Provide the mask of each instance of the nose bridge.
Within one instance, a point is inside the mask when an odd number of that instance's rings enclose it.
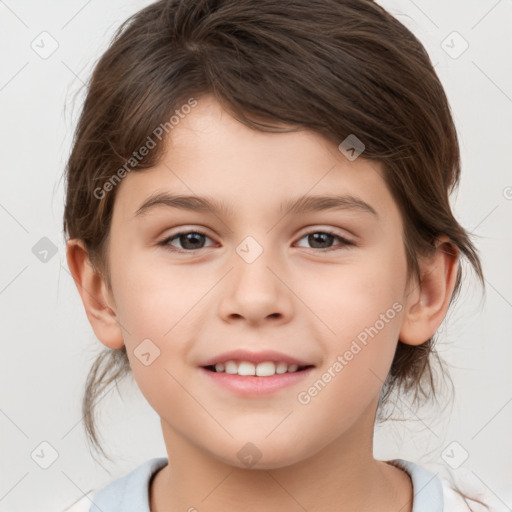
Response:
[[[228,285],[223,290],[223,295],[221,299],[220,314],[225,317],[243,317],[253,322],[264,319],[269,316],[288,315],[290,311],[290,303],[286,292],[286,288],[277,276],[280,264],[276,259],[276,255],[279,251],[267,247],[270,237],[265,235],[248,235],[236,246],[230,262],[233,268],[228,277]]]
[[[269,247],[269,236],[260,234],[261,235],[248,235],[236,246],[232,261],[235,267],[234,272],[234,277],[237,281],[237,289],[243,289],[246,296],[273,293],[277,292],[276,283],[276,278],[269,268],[275,267],[279,265],[276,259],[276,251]]]

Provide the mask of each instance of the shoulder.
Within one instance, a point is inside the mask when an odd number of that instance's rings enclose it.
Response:
[[[168,459],[162,457],[148,460],[127,474],[115,480],[100,490],[94,490],[89,492],[62,512],[150,512],[149,505],[149,484],[153,475],[160,469],[168,464]]]
[[[485,512],[501,510],[495,507],[494,502],[482,484],[475,479],[469,477],[469,473],[451,473],[444,475],[432,472],[415,463],[401,459],[396,459],[388,462],[400,468],[409,474],[412,482],[414,495],[413,512]]]

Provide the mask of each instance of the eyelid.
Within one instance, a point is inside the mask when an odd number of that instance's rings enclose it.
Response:
[[[350,237],[338,233],[335,228],[318,226],[319,225],[312,225],[305,228],[301,235],[297,237],[297,242],[307,236],[316,233],[322,233],[330,235],[337,239],[343,245],[331,247],[324,249],[302,247],[305,249],[320,253],[327,253],[331,251],[342,250],[347,247],[357,246],[357,243]],[[176,253],[182,253],[193,254],[198,252],[202,249],[207,249],[209,246],[193,250],[180,249],[172,246],[168,243],[173,239],[177,239],[180,235],[185,235],[191,233],[199,234],[213,241],[213,238],[207,234],[205,230],[201,228],[198,229],[190,226],[183,226],[177,231],[168,235],[162,240],[158,244]]]
[[[315,224],[307,226],[301,230],[299,238],[301,238],[309,234],[319,232],[328,233],[334,236],[338,236],[347,240],[348,241],[355,243],[355,236],[351,232],[346,229],[342,229],[337,227],[327,225]]]
[[[335,231],[331,229],[327,228],[322,228],[320,229],[312,229],[302,234],[302,236],[298,237],[298,241],[311,234],[316,233],[320,233],[327,234],[333,237],[343,244],[340,246],[335,246],[324,249],[320,249],[303,247],[305,249],[318,253],[323,254],[338,250],[342,250],[348,247],[354,247],[358,244],[354,241],[349,238],[339,234]]]
[[[208,235],[205,231],[201,229],[190,228],[184,227],[186,228],[180,229],[180,230],[170,234],[163,238],[158,244],[165,247],[171,247],[169,243],[171,239],[175,239],[182,235],[193,233],[202,235],[211,240],[213,240],[211,236]],[[198,252],[199,250],[194,251],[190,250],[186,250],[173,247],[171,250],[175,252],[190,253]],[[201,249],[208,248],[206,247]]]

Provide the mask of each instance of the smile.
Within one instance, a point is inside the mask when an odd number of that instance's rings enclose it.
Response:
[[[255,364],[248,361],[237,361],[231,360],[224,363],[218,363],[214,365],[210,365],[205,367],[207,370],[218,373],[224,373],[232,375],[266,377],[288,373],[292,373],[301,371],[311,366],[312,365],[301,366],[294,364],[289,364],[283,361],[279,362],[268,361]]]
[[[206,385],[215,389],[219,388],[233,395],[245,398],[256,398],[271,394],[293,386],[304,386],[303,382],[316,368],[312,365],[305,366],[291,365],[286,364],[286,372],[278,373],[284,369],[284,364],[269,362],[264,362],[256,364],[245,362],[228,361],[224,363],[218,363],[214,366],[200,367],[200,371],[208,380]],[[224,368],[220,372],[214,368],[219,365]],[[257,375],[256,371],[266,374],[264,375]]]

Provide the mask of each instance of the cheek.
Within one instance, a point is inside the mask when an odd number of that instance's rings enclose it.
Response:
[[[184,360],[186,354],[184,341],[188,338],[182,334],[187,328],[188,315],[192,306],[198,300],[186,297],[192,293],[186,291],[194,288],[182,278],[180,273],[175,272],[173,278],[163,276],[164,269],[158,269],[149,262],[125,252],[126,257],[115,260],[119,262],[111,271],[112,286],[114,291],[117,317],[122,329],[122,333],[134,379],[149,403],[155,406],[159,396],[175,397],[181,396],[172,375],[179,379],[176,362]],[[115,258],[115,250],[111,255]]]
[[[402,298],[405,284],[405,260],[381,249],[381,251],[363,254],[337,264],[314,269],[300,268],[301,278],[295,280],[294,291],[316,318],[320,320],[319,325],[326,334],[325,339],[338,340],[342,345],[378,321],[378,330],[383,329],[379,318],[391,309],[386,319],[386,330],[389,330],[387,326],[398,322],[396,308],[392,308],[395,303]]]
[[[305,420],[313,431],[317,428],[327,429],[332,437],[350,428],[356,421],[376,404],[391,365],[397,344],[402,306],[397,300],[393,304],[384,302],[382,309],[378,303],[371,304],[355,302],[347,302],[347,309],[334,326],[337,336],[325,337],[323,343],[327,357],[318,373],[308,382],[304,384],[297,396],[298,407],[305,411]],[[364,304],[366,309],[358,309]]]
[[[161,338],[172,330],[187,314],[194,304],[206,290],[206,284],[190,270],[186,266],[166,265],[161,253],[162,248],[155,248],[154,252],[146,251],[118,251],[118,255],[124,253],[124,258],[118,257],[118,263],[112,270],[112,284],[116,299],[117,313],[120,321],[124,322],[129,332],[137,336]],[[112,251],[113,259],[116,251]]]
[[[397,346],[403,308],[402,299],[405,282],[405,259],[389,246],[379,251],[368,253],[343,265],[331,266],[322,274],[316,273],[314,279],[306,279],[299,291],[312,312],[321,320],[319,330],[325,334],[317,337],[328,359],[324,362],[326,374],[318,384],[319,389],[327,382],[330,392],[323,394],[321,400],[326,407],[329,402],[345,401],[348,408],[357,407],[357,400],[367,400],[375,398],[386,378]],[[316,391],[312,389],[313,396]]]

